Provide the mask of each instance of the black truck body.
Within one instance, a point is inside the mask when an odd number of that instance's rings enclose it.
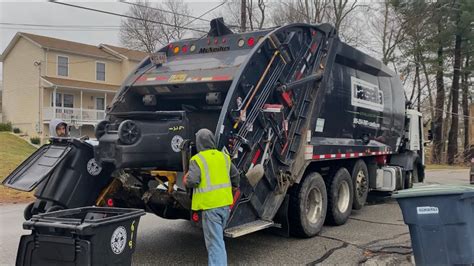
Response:
[[[233,162],[243,174],[226,230],[226,236],[235,237],[275,225],[299,236],[312,236],[318,233],[324,221],[336,224],[345,223],[352,207],[361,209],[369,190],[393,191],[411,186],[412,182],[423,181],[423,140],[421,132],[421,114],[407,109],[402,85],[398,76],[377,60],[340,41],[333,27],[329,25],[293,24],[268,30],[234,34],[224,25],[222,19],[214,19],[208,36],[171,43],[140,63],[136,70],[127,78],[107,112],[107,118],[96,127],[96,134],[99,144],[94,149],[95,159],[105,167],[114,169],[114,181],[99,195],[93,195],[97,205],[112,203],[117,206],[144,208],[165,218],[199,220],[199,213],[190,212],[191,193],[182,186],[181,177],[186,170],[190,158],[194,153],[194,133],[201,128],[214,130],[219,149],[230,154]],[[254,179],[243,175],[254,167],[264,167],[264,176]]]

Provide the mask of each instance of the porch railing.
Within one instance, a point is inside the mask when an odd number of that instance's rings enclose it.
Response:
[[[58,107],[44,107],[43,110],[43,120],[60,119],[70,123],[72,122],[81,124],[86,123],[93,123],[93,124],[97,123],[105,118],[105,110],[87,109],[74,108]]]

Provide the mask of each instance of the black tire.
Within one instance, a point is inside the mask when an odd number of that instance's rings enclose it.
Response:
[[[352,208],[356,210],[360,210],[364,206],[366,202],[369,189],[369,179],[368,170],[367,166],[363,160],[358,160],[354,165],[352,172],[352,176],[354,192]]]
[[[417,179],[417,169],[415,168],[411,171],[407,171],[405,172],[404,185],[403,189],[408,189],[413,187],[413,183],[415,179],[416,177]]]
[[[328,209],[326,219],[326,223],[333,225],[341,225],[345,223],[348,219],[351,213],[353,201],[353,184],[351,176],[346,168],[341,167],[332,177],[327,179],[326,182],[328,201]]]
[[[327,210],[327,200],[326,187],[322,177],[318,172],[313,172],[306,176],[300,184],[296,185],[290,191],[290,205],[288,210],[290,226],[290,231],[291,235],[299,237],[312,237],[318,234],[321,230],[324,223]]]
[[[29,220],[31,219],[33,215],[32,211],[33,211],[34,202],[32,202],[28,204],[25,208],[23,213],[24,217],[25,220]]]

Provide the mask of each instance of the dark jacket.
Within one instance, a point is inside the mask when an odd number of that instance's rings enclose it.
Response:
[[[196,134],[196,147],[198,152],[199,152],[211,149],[216,149],[216,146],[213,134],[210,130],[206,129],[200,129]],[[189,188],[195,188],[200,184],[201,180],[201,170],[198,165],[195,161],[191,161],[189,166],[189,170],[186,185]],[[239,187],[239,183],[240,179],[239,173],[237,169],[233,163],[231,163],[230,171],[230,175],[232,187]]]

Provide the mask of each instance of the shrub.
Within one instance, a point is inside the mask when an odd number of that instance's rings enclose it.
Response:
[[[13,128],[13,132],[17,134],[21,132],[22,131],[18,128]]]
[[[0,131],[12,131],[12,126],[11,122],[6,122],[8,123],[0,123]]]
[[[30,140],[31,143],[37,145],[39,145],[41,141],[39,137],[31,137]]]

